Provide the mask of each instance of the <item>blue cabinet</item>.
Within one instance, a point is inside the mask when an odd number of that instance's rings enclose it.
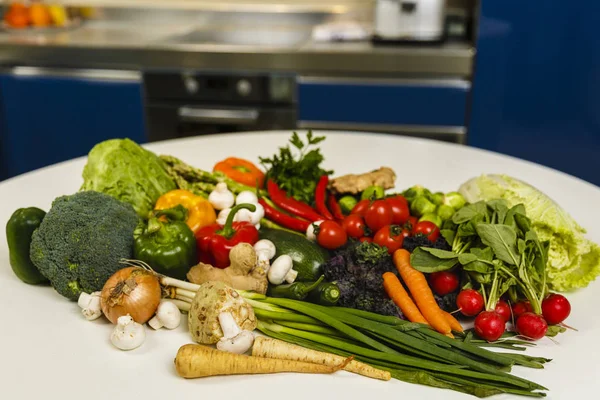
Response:
[[[65,160],[84,155],[98,142],[111,138],[128,137],[140,143],[146,142],[142,87],[139,74],[126,71],[62,70],[50,70],[22,67],[16,67],[0,75],[0,153],[5,177],[9,177]]]
[[[600,1],[590,0],[575,3],[556,0],[532,1],[507,0],[481,2],[480,24],[477,41],[477,52],[468,140],[471,145],[515,156],[543,164],[576,176],[600,186],[600,37],[597,32],[600,25]]]
[[[452,137],[451,141],[460,141],[465,131],[467,99],[471,84],[467,80],[457,79],[348,79],[305,78],[300,80],[298,91],[299,114],[300,126],[310,128],[336,128],[414,134],[419,136]]]

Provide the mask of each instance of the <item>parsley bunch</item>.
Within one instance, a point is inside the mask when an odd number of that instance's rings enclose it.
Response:
[[[310,148],[325,140],[324,136],[318,137],[313,135],[311,130],[306,135],[307,142],[305,144],[295,131],[290,140],[291,145],[299,151],[298,158],[294,157],[292,150],[289,146],[279,148],[279,155],[275,154],[272,158],[266,158],[260,157],[260,161],[267,171],[266,178],[271,179],[283,190],[294,198],[307,204],[312,205],[314,200],[314,195],[317,183],[321,176],[326,175],[330,175],[334,172],[330,170],[324,170],[320,166],[324,159],[319,148]]]

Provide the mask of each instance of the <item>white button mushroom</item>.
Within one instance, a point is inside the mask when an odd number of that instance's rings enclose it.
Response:
[[[228,190],[226,183],[222,182],[217,184],[215,188],[209,195],[208,200],[211,204],[216,210],[221,210],[232,207],[235,201],[235,198],[232,192]]]
[[[281,284],[285,281],[289,283],[293,283],[297,276],[298,272],[292,269],[293,265],[293,259],[288,255],[281,255],[273,262],[268,272],[268,278],[269,282],[275,285]]]
[[[79,295],[78,304],[82,309],[82,313],[87,320],[94,320],[98,318],[102,315],[101,302],[101,292],[97,291],[90,294],[83,292]]]
[[[265,214],[263,205],[257,204],[255,206],[256,208],[254,212],[247,209],[242,209],[237,212],[235,216],[234,220],[240,222],[245,221],[249,222],[254,225],[259,229],[261,219],[263,218]]]
[[[131,316],[128,314],[118,318],[117,323],[110,337],[111,343],[116,347],[122,350],[132,350],[142,345],[145,340],[145,331],[143,325],[135,322]]]
[[[230,312],[221,312],[218,316],[219,323],[222,331],[223,331],[223,336],[216,345],[217,349],[238,354],[242,354],[248,351],[252,346],[254,342],[254,335],[249,331],[240,329],[233,316]]]
[[[175,304],[170,301],[161,301],[157,309],[155,316],[148,322],[149,326],[156,330],[164,327],[168,329],[173,329],[177,328],[180,324],[181,320],[181,314],[178,308]]]
[[[306,238],[311,241],[316,241],[315,228],[316,227],[320,225],[323,221],[317,221],[312,223],[308,226],[308,227],[306,231]]]
[[[225,208],[219,212],[216,222],[221,225],[225,225],[227,218],[231,211],[231,208]]]
[[[257,267],[262,267],[265,272],[268,272],[270,265],[270,260],[275,256],[276,252],[276,248],[273,242],[267,239],[262,239],[255,243],[254,246],[258,259]]]
[[[241,204],[251,204],[258,205],[258,198],[256,194],[256,193],[247,190],[239,193],[236,198],[236,205]]]

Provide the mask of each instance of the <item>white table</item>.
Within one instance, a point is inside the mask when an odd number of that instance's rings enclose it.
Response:
[[[49,167],[0,183],[0,346],[0,399],[82,399],[91,400],[147,398],[206,398],[299,399],[373,399],[389,397],[439,399],[469,398],[454,392],[393,381],[388,383],[371,380],[342,372],[329,376],[283,374],[266,376],[219,377],[188,381],[178,378],[174,373],[173,360],[178,348],[191,340],[183,324],[175,331],[147,331],[147,340],[142,347],[132,352],[121,352],[112,347],[108,339],[112,326],[102,320],[88,322],[84,320],[77,305],[63,298],[51,289],[26,285],[17,279],[10,269],[4,228],[9,217],[17,208],[35,206],[48,210],[54,197],[76,192],[82,183],[81,172],[86,161],[82,158]],[[488,152],[445,143],[381,135],[334,132],[327,132],[327,140],[321,144],[327,167],[335,169],[336,175],[366,171],[384,165],[395,168],[399,190],[418,183],[437,191],[456,190],[461,183],[481,173],[504,173],[520,178],[544,191],[570,212],[588,230],[590,239],[600,242],[600,189],[568,175],[530,163]],[[556,344],[546,339],[527,353],[555,359],[542,370],[533,370],[516,367],[513,372],[550,387],[549,399],[596,399],[600,388],[600,369],[597,358],[600,353],[600,282],[595,282],[586,289],[570,295],[573,311],[567,322],[578,329],[558,336]],[[233,155],[258,162],[258,156],[269,156],[288,141],[290,131],[213,136],[151,144],[148,148],[161,154],[171,154],[201,168],[210,169],[217,161]]]

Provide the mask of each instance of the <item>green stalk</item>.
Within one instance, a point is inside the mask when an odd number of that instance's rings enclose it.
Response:
[[[292,313],[283,313],[264,310],[265,309],[255,308],[254,311],[255,314],[259,320],[264,319],[283,321],[288,321],[315,325],[322,326],[323,324],[318,320],[304,315]]]
[[[545,397],[546,394],[541,392],[535,392],[511,388],[504,385],[500,386],[492,386],[483,382],[475,382],[451,375],[440,373],[431,373],[435,376],[441,378],[446,381],[453,382],[459,385],[476,385],[477,388],[481,388],[481,392],[477,391],[472,394],[478,397],[488,397],[496,394],[505,393],[533,397]]]
[[[410,324],[411,322],[403,320],[397,317],[391,316],[386,316],[367,311],[360,310],[351,308],[333,306],[328,308],[332,310],[344,312],[358,316],[372,321],[379,322],[389,325],[394,326],[399,325]],[[421,324],[425,327],[427,325]]]
[[[337,330],[329,328],[325,326],[303,323],[281,320],[277,320],[276,323],[285,327],[291,328],[303,331],[311,332],[340,337],[340,333]]]

